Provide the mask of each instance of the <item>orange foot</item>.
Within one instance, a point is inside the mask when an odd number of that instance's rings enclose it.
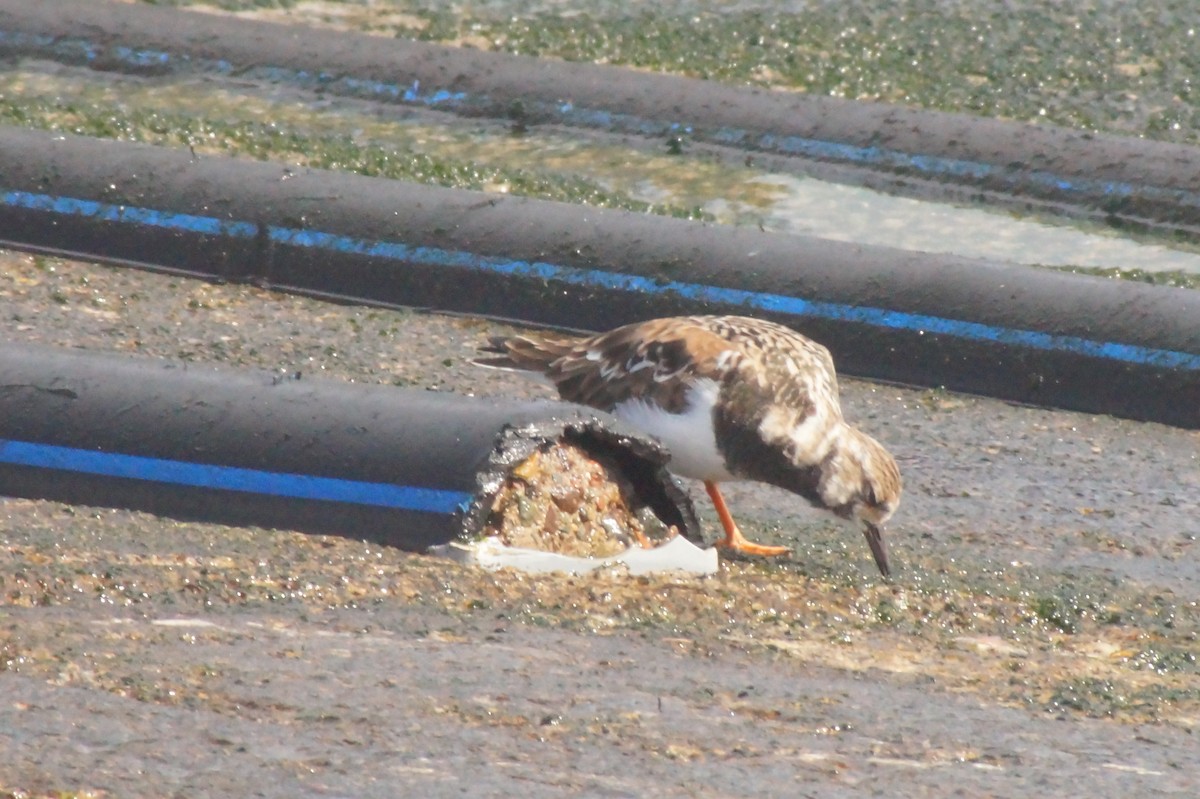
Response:
[[[705,486],[717,512],[725,532],[725,538],[717,543],[717,547],[734,554],[769,557],[788,554],[791,550],[787,547],[758,544],[747,540],[741,533],[733,519],[715,482],[705,480]]]

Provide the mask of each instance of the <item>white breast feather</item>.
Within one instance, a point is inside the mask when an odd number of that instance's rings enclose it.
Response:
[[[716,443],[713,427],[713,408],[719,392],[719,386],[714,380],[698,380],[687,393],[687,406],[684,413],[672,414],[658,406],[636,398],[627,400],[614,407],[613,414],[619,419],[661,440],[671,453],[670,470],[682,476],[720,481],[735,479],[728,471]]]

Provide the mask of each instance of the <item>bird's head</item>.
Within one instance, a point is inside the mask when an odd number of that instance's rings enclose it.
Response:
[[[902,490],[900,473],[894,458],[878,441],[848,425],[821,467],[821,475],[818,491],[823,503],[840,517],[861,522],[864,527],[863,531],[881,574],[887,576],[890,571],[886,547],[883,537],[883,526],[898,507]]]

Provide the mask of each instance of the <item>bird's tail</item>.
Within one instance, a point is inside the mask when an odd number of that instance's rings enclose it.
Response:
[[[544,336],[532,333],[513,336],[499,336],[491,337],[486,345],[481,346],[477,352],[482,356],[472,360],[474,364],[486,367],[520,371],[527,371],[545,373],[554,361],[572,352],[576,343],[575,338]]]

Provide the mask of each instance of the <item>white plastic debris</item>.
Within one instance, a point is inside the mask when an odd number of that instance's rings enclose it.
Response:
[[[635,546],[614,555],[603,557],[578,557],[537,550],[507,546],[493,536],[472,542],[454,542],[429,548],[428,553],[444,557],[466,565],[476,565],[489,570],[507,567],[530,573],[564,572],[580,574],[611,566],[624,565],[632,576],[664,572],[678,572],[696,575],[708,575],[718,572],[719,560],[716,548],[701,549],[683,537],[677,535],[663,545],[650,549]]]

